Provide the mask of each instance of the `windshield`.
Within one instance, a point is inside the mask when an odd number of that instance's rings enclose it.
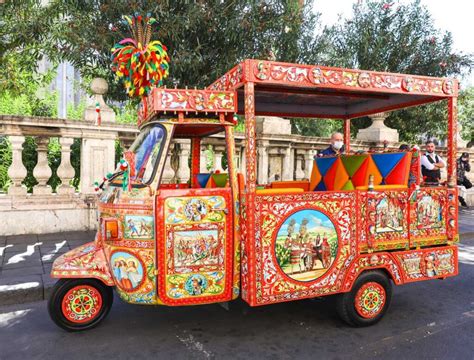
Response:
[[[131,147],[129,151],[134,154],[134,172],[132,169],[132,180],[141,181],[144,183],[150,183],[154,175],[157,162],[161,153],[162,146],[163,146],[166,133],[165,129],[160,124],[154,124],[143,129]]]

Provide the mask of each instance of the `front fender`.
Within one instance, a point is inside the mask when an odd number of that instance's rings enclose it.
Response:
[[[96,278],[102,281],[109,286],[113,286],[114,282],[107,263],[104,252],[102,247],[98,247],[94,242],[89,242],[64,254],[55,260],[51,272],[51,278]]]

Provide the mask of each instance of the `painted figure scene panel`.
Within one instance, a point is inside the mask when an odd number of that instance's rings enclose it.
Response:
[[[130,239],[152,239],[154,236],[154,231],[153,227],[154,223],[152,216],[128,215],[125,216],[124,232],[125,238]]]
[[[322,276],[332,265],[337,255],[338,247],[338,238],[336,230],[333,223],[324,213],[311,209],[299,211],[289,216],[281,226],[278,231],[275,246],[275,253],[278,264],[284,273],[291,278],[298,281],[312,281]]]
[[[202,230],[180,231],[174,232],[174,268],[192,268],[204,266],[207,268],[210,266],[217,266],[223,263],[223,247],[221,241],[219,239],[218,229],[214,229],[210,230]]]

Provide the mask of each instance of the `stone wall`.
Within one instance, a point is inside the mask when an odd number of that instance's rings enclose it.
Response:
[[[116,139],[127,148],[138,133],[136,126],[104,122],[100,127],[89,121],[72,121],[48,118],[0,115],[0,134],[8,137],[12,145],[13,161],[8,172],[12,182],[7,194],[0,194],[0,235],[11,235],[33,233],[44,233],[93,229],[97,227],[96,200],[93,183],[115,168],[114,147]],[[309,179],[314,155],[329,144],[329,138],[292,135],[289,120],[273,118],[258,118],[257,123],[257,153],[258,157],[257,180],[259,184],[266,184],[278,178],[282,180],[292,180]],[[187,182],[191,173],[188,164],[190,153],[190,141],[181,139],[175,141],[169,152],[163,177],[165,183]],[[39,184],[34,187],[32,194],[27,194],[26,190],[21,184],[26,175],[26,170],[22,162],[22,153],[25,136],[34,136],[37,142],[38,162],[33,173]],[[59,137],[62,148],[62,157],[61,164],[57,172],[63,184],[54,194],[47,184],[51,174],[46,155],[48,141],[52,137]],[[201,172],[207,172],[205,150],[214,158],[212,170],[224,171],[221,161],[225,153],[224,135],[219,134],[203,139],[201,153]],[[81,138],[81,165],[80,188],[78,192],[68,184],[75,174],[70,162],[71,146],[74,138]],[[245,158],[244,153],[245,141],[244,134],[235,133],[236,153],[234,159],[237,169],[245,169]],[[376,146],[383,147],[382,143],[357,140],[351,142],[351,150],[364,150]],[[470,204],[474,205],[474,188],[464,195]],[[458,149],[470,153],[471,162],[474,160],[474,149]],[[391,143],[388,147],[398,149],[399,143]],[[474,183],[474,172],[470,172],[469,177]],[[442,155],[447,155],[440,148]]]

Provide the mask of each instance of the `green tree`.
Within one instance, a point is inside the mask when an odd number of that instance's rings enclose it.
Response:
[[[461,134],[462,138],[466,140],[472,144],[474,141],[474,86],[473,86],[461,91],[458,98],[458,118],[459,122],[462,126]]]
[[[351,17],[327,29],[325,33],[328,40],[328,65],[362,69],[434,76],[456,76],[470,71],[474,63],[472,55],[455,52],[452,47],[452,35],[448,32],[444,32],[436,28],[428,9],[417,0],[407,4],[380,0],[359,2],[353,4],[353,13]],[[446,103],[440,103],[391,113],[386,124],[399,130],[401,139],[405,141],[417,141],[422,134],[441,137],[445,132]],[[354,130],[368,125],[368,120],[354,121]]]
[[[59,60],[68,60],[86,77],[101,76],[109,81],[109,97],[116,100],[126,100],[126,95],[121,85],[117,83],[110,69],[110,49],[118,41],[128,35],[128,29],[121,19],[122,15],[137,13],[151,13],[159,22],[153,37],[159,39],[168,47],[171,60],[170,77],[166,81],[166,86],[207,86],[237,63],[246,58],[267,58],[272,50],[276,59],[284,61],[305,61],[318,52],[319,38],[314,35],[318,17],[311,12],[312,1],[291,1],[283,0],[263,1],[205,0],[197,1],[164,1],[158,2],[149,0],[135,1],[91,0],[87,1],[67,0],[51,0],[48,6],[60,15],[53,16],[53,25],[48,27],[52,41],[56,43],[57,49],[46,48],[47,56]]]

